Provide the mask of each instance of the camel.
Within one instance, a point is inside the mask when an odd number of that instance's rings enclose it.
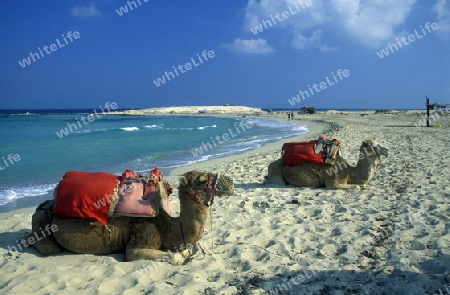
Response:
[[[180,217],[172,217],[161,207],[158,216],[151,218],[118,216],[114,218],[112,224],[104,225],[95,219],[83,218],[61,218],[55,215],[49,215],[53,205],[53,200],[45,202],[38,207],[32,219],[33,232],[38,232],[44,228],[52,228],[53,234],[33,244],[34,248],[42,255],[50,255],[58,253],[66,249],[75,253],[105,254],[118,253],[125,253],[127,261],[144,260],[166,261],[174,265],[181,265],[192,252],[192,248],[201,238],[209,214],[208,207],[214,202],[214,196],[232,195],[234,190],[232,179],[226,175],[209,173],[198,171],[191,171],[181,175],[179,187]],[[161,199],[168,196],[166,187],[161,180],[156,187]]]
[[[266,184],[277,184],[284,185],[289,184],[302,187],[315,187],[319,188],[323,187],[331,189],[359,189],[366,186],[372,177],[373,172],[380,160],[380,156],[388,156],[388,148],[381,146],[376,140],[364,140],[361,145],[358,160],[356,167],[350,166],[344,158],[339,153],[336,157],[336,162],[335,166],[315,163],[303,163],[293,167],[285,166],[281,158],[273,162],[269,165],[268,172],[264,182]]]

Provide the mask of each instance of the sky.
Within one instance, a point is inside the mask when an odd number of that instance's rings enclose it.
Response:
[[[450,103],[450,0],[273,0],[223,1],[99,0],[33,1],[1,0],[0,5],[0,109],[51,109],[74,108],[94,109],[114,101],[120,109],[191,105],[217,105],[230,104],[266,108],[300,108],[306,106],[331,109],[424,109],[426,94],[431,102]]]

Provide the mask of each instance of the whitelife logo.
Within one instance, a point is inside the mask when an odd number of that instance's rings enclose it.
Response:
[[[176,78],[180,75],[177,70],[178,69],[182,74],[192,69],[193,64],[195,68],[196,67],[200,65],[207,61],[209,57],[211,59],[215,57],[215,54],[213,50],[208,50],[210,51],[203,50],[202,54],[201,55],[197,54],[197,58],[199,63],[196,63],[196,61],[193,57],[189,60],[193,63],[188,62],[184,64],[184,68],[180,63],[176,69],[175,66],[172,67],[174,70],[175,74],[172,72],[170,70],[169,72],[165,71],[163,76],[159,77],[155,80],[153,80],[154,84],[158,87],[166,83],[166,79],[167,77],[167,82],[175,78],[176,73]]]
[[[431,28],[433,31],[439,29],[438,23],[434,22],[432,23],[428,22],[425,24],[425,28],[422,27],[422,24],[420,27],[423,34],[424,35],[419,35],[421,34],[417,30],[414,30],[414,34],[410,34],[406,39],[406,37],[396,38],[397,42],[397,44],[393,43],[395,44],[388,43],[388,46],[376,53],[380,59],[381,59],[388,55],[397,51],[402,48],[403,48],[403,45],[406,46],[415,41],[422,38],[427,35],[427,32],[431,34]],[[405,40],[408,39],[408,41]]]
[[[226,133],[222,134],[222,136],[216,135],[215,139],[212,138],[214,137],[210,137],[212,143],[208,142],[203,142],[199,147],[194,149],[195,150],[191,150],[192,156],[197,157],[205,153],[209,150],[213,149],[213,146],[216,147],[220,144],[221,144],[235,137],[249,129],[253,127],[253,126],[250,122],[246,121],[241,121],[239,125],[239,127],[235,125],[235,131],[238,133],[234,133],[231,128],[228,129]],[[222,139],[223,141],[220,140]]]
[[[127,1],[127,5],[122,6],[124,7],[120,7],[120,8],[115,10],[119,16],[122,16],[135,8],[141,7],[140,6],[142,5],[141,0],[140,0],[136,0],[136,1],[132,1]],[[146,3],[150,0],[142,0],[145,4]],[[139,3],[139,7],[135,2]],[[130,10],[127,9],[129,8]],[[134,8],[133,7],[134,5]]]
[[[75,131],[77,131],[83,127],[81,124],[82,121],[84,125],[87,125],[92,122],[106,114],[102,106],[100,105],[101,110],[103,115],[99,115],[96,110],[92,110],[94,114],[90,114],[86,117],[83,116],[81,117],[81,123],[78,118],[76,118],[77,124],[73,123],[68,123],[66,127],[58,132],[55,132],[56,134],[60,139]],[[114,103],[106,102],[104,108],[106,108],[108,112],[111,112],[112,110],[116,110],[118,107],[117,103],[113,102]]]
[[[294,2],[295,6],[295,10],[294,8],[293,10],[291,6],[287,6],[289,11],[286,10],[281,13],[276,13],[275,16],[271,15],[269,20],[265,20],[263,19],[259,25],[254,27],[255,28],[250,29],[253,34],[256,35],[263,32],[264,28],[267,29],[277,24],[276,18],[279,22],[280,22],[298,13],[308,7],[312,5],[312,0],[300,0],[298,4]]]
[[[24,68],[27,66],[31,65],[31,59],[34,63],[35,62],[40,59],[45,57],[43,50],[48,55],[65,46],[69,44],[69,43],[66,38],[67,37],[70,41],[71,42],[80,38],[81,37],[80,32],[76,31],[72,33],[72,31],[68,31],[70,32],[67,32],[66,36],[62,35],[64,42],[62,44],[58,38],[56,40],[56,44],[54,44],[54,43],[49,46],[43,46],[42,50],[39,46],[38,49],[39,53],[36,53],[30,52],[29,56],[21,61],[18,62],[21,67]]]
[[[346,78],[350,76],[350,71],[346,69],[342,70],[343,69],[339,69],[335,75],[334,72],[331,73],[333,78],[331,81],[328,75],[325,79],[326,81],[321,82],[318,84],[314,83],[312,86],[308,85],[309,92],[300,90],[298,94],[290,99],[288,99],[288,102],[293,106],[297,103],[301,103],[301,99],[300,96],[305,100],[307,96],[309,98],[311,92],[311,96],[325,89],[329,86],[331,86]],[[336,76],[338,76],[340,80],[338,80]]]

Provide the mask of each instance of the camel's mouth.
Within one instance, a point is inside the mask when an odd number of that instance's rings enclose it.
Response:
[[[380,145],[378,145],[376,149],[377,153],[379,154],[387,157],[388,155],[388,148],[386,147],[384,147]]]
[[[215,195],[220,197],[221,196],[229,196],[234,194],[234,186],[233,179],[230,177],[226,175],[218,173],[219,174],[213,175],[216,177],[214,177],[212,186],[214,189]]]
[[[374,140],[366,139],[368,140],[364,140],[362,144],[361,149],[364,149],[371,148],[375,153],[379,160],[381,155],[388,157],[388,148],[381,145],[377,142]],[[366,149],[366,153],[367,155],[367,151]]]

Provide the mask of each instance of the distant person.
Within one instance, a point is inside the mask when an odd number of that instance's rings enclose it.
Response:
[[[294,112],[291,111],[290,114],[290,119],[293,120],[294,120]]]
[[[290,112],[286,112],[287,116],[287,118],[289,121],[291,117]]]

